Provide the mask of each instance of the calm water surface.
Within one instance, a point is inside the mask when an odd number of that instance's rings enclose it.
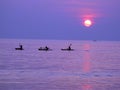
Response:
[[[120,90],[120,42],[116,41],[95,41],[97,42],[91,41],[66,41],[44,40],[23,40],[9,39],[11,40],[4,39],[0,39],[0,90]],[[46,46],[46,45],[53,49],[52,51],[38,51],[37,49],[41,46]],[[76,51],[62,51],[59,49],[63,48],[67,48],[70,43],[72,43],[72,48],[76,49],[74,50]],[[23,44],[24,51],[16,51],[14,47],[18,47],[19,43]]]

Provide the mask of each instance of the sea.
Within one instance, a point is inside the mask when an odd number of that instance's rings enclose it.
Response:
[[[19,39],[0,39],[0,90],[120,90],[120,41],[108,41],[84,40],[41,40]],[[38,48],[40,47],[44,47],[47,46],[53,50],[49,51],[39,51]],[[66,48],[71,44],[73,45],[70,47],[74,49],[74,51],[61,51],[62,48]],[[24,50],[15,50],[16,47],[19,47],[19,43],[23,45]]]

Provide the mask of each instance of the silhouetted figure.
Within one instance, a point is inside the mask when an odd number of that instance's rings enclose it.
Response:
[[[68,50],[71,50],[71,45],[73,44],[70,44],[68,48]]]
[[[21,50],[22,48],[23,50],[23,46],[21,45],[19,45]]]
[[[41,47],[37,50],[44,51],[51,51],[53,49],[51,49],[46,46],[45,47]]]
[[[45,49],[48,50],[49,49],[46,45]]]
[[[22,45],[20,44],[19,43],[19,48],[14,48],[17,50],[24,50]]]
[[[72,45],[71,43],[68,47],[69,48],[63,49],[60,50],[67,51],[71,51],[75,50],[71,48],[71,44]]]

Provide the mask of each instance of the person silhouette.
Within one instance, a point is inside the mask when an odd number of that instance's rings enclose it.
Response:
[[[48,50],[49,49],[46,45],[45,49]]]
[[[71,43],[68,47],[68,50],[71,50],[71,45],[72,45]]]
[[[23,47],[20,43],[19,45],[20,49],[23,49]]]

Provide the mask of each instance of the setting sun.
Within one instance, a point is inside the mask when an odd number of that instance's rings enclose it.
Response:
[[[92,21],[88,19],[84,21],[84,25],[87,27],[90,27],[92,25]]]

